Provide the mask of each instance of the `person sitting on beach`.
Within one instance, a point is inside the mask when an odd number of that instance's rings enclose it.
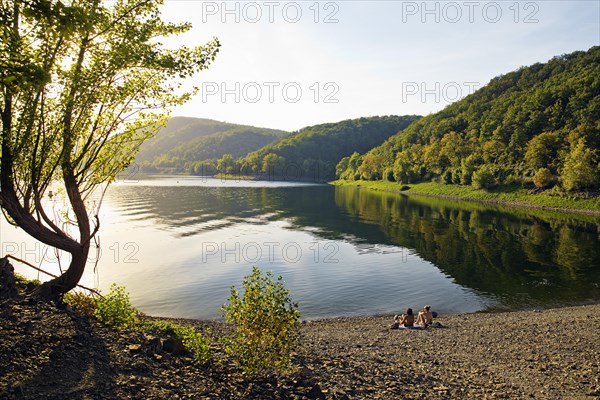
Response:
[[[418,318],[417,316],[416,324],[424,326],[431,325],[433,322],[433,313],[430,311],[431,307],[430,305],[426,305],[423,310],[418,313]]]
[[[414,326],[414,322],[415,320],[412,308],[407,308],[406,313],[399,316],[395,316],[395,321],[398,322],[398,323],[400,327],[412,327]]]

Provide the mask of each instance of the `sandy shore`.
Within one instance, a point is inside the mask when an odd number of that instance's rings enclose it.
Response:
[[[211,332],[215,362],[203,367],[195,366],[188,357],[171,355],[152,348],[148,338],[138,332],[116,332],[96,322],[50,306],[21,303],[2,303],[0,310],[0,398],[51,399],[125,398],[148,399],[187,398],[192,399],[404,399],[419,398],[432,399],[493,398],[516,399],[600,399],[600,304],[531,312],[487,313],[441,316],[437,319],[445,327],[422,330],[389,330],[393,316],[329,319],[301,323],[302,347],[293,359],[298,371],[288,376],[248,380],[223,352],[216,339],[231,328],[223,323],[186,320],[179,321]]]

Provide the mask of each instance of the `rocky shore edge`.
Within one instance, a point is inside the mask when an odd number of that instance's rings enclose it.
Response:
[[[214,362],[198,367],[189,356],[156,345],[157,339],[136,331],[116,331],[99,323],[95,319],[81,316],[71,310],[25,300],[0,303],[0,399],[317,399],[460,399],[464,398],[533,399],[600,399],[600,304],[532,311],[441,315],[437,319],[444,327],[421,330],[389,330],[393,316],[335,318],[301,322],[302,347],[293,358],[295,371],[285,376],[270,375],[250,380],[223,352],[217,339],[232,328],[221,322],[176,319],[178,323],[194,326],[211,337]]]

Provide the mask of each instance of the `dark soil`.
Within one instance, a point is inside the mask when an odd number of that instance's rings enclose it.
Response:
[[[600,306],[595,305],[531,312],[456,315],[437,318],[445,327],[422,330],[389,330],[392,316],[333,319],[301,323],[302,347],[292,360],[296,371],[286,376],[272,375],[250,380],[224,353],[217,339],[231,328],[223,323],[183,320],[176,322],[192,325],[209,335],[213,342],[213,362],[200,367],[187,355],[172,355],[156,345],[158,339],[135,331],[116,331],[66,308],[24,299],[5,301],[0,305],[0,398],[5,399],[397,399],[423,398],[432,399],[492,398],[515,399],[600,399]]]

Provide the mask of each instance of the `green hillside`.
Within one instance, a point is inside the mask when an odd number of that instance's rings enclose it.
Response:
[[[136,157],[136,164],[145,172],[195,172],[204,161],[218,159],[227,153],[239,157],[243,156],[264,146],[288,134],[283,131],[234,124],[205,119],[181,117],[174,117],[167,123],[166,127],[160,130],[155,137],[145,141]]]
[[[304,128],[299,131],[278,140],[256,151],[237,161],[238,168],[246,174],[267,175],[275,178],[292,179],[323,180],[332,179],[335,175],[335,165],[344,157],[350,155],[354,152],[364,152],[382,143],[391,136],[410,125],[414,121],[420,116],[381,116],[342,121],[335,123],[328,123]]]
[[[435,114],[422,118],[381,145],[364,154],[344,158],[337,166],[338,178],[353,180],[383,180],[407,183],[435,180],[448,184],[472,185],[476,188],[488,189],[498,185],[518,184],[540,190],[552,188],[551,192],[595,191],[600,185],[600,47],[594,47],[589,50],[556,57],[546,63],[538,63],[494,78],[486,86]]]

